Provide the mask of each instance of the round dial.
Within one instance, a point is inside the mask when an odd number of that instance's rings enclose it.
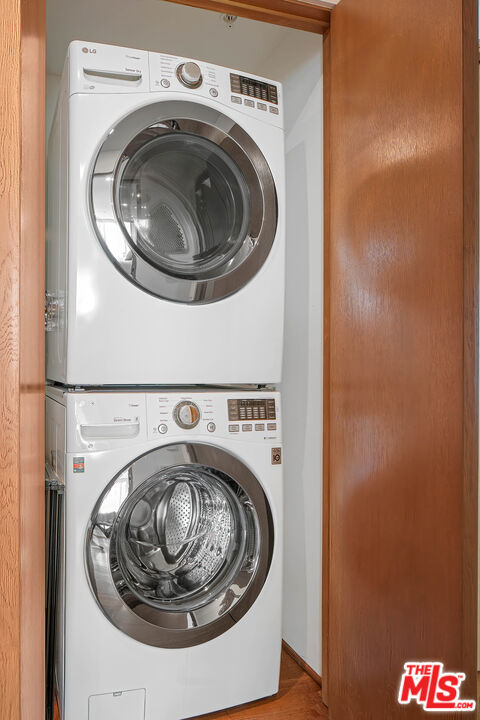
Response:
[[[177,70],[177,75],[179,79],[186,87],[193,88],[199,87],[202,83],[202,75],[200,67],[195,62],[188,62],[180,65]]]
[[[194,402],[188,401],[183,401],[176,405],[173,413],[175,422],[183,429],[191,429],[197,426],[200,420],[200,411],[198,407]]]

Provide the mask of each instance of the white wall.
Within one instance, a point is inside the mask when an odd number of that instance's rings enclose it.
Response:
[[[115,44],[128,47],[187,56],[252,72],[259,62],[281,43],[283,37],[289,29],[239,17],[230,30],[223,21],[222,14],[159,0],[85,0],[47,0],[47,73],[60,75],[69,42],[74,39]]]
[[[323,298],[323,85],[321,37],[292,30],[262,68],[262,74],[283,81],[286,115],[287,230],[286,314],[284,364],[282,388],[284,429],[285,489],[284,639],[316,672],[321,673],[322,437]]]

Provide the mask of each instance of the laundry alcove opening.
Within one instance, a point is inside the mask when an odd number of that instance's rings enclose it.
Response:
[[[322,406],[323,318],[323,76],[322,65],[323,41],[320,35],[241,18],[228,24],[217,13],[156,0],[147,0],[134,4],[121,0],[85,0],[81,3],[70,0],[47,0],[46,134],[48,140],[57,101],[63,64],[69,43],[76,39],[92,43],[105,43],[206,61],[281,82],[283,86],[286,165],[286,294],[282,392],[284,454],[284,576],[283,597],[277,600],[283,604],[283,640],[298,660],[320,679],[322,673],[322,599]],[[285,660],[286,693],[292,691],[298,674],[290,657]],[[313,693],[311,684],[304,692],[300,681],[290,712],[301,706],[302,693]],[[252,647],[252,663],[256,652]]]

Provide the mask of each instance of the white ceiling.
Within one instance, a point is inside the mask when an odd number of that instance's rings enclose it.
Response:
[[[231,29],[227,28],[220,15],[213,12],[157,0],[47,0],[47,73],[60,75],[69,42],[74,39],[92,42],[102,42],[187,56],[259,74],[262,62],[280,45],[287,34],[299,34],[303,32],[265,23],[239,18]]]

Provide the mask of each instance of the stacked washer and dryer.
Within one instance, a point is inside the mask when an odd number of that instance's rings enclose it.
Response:
[[[56,691],[61,720],[179,720],[273,695],[278,689],[281,640],[282,559],[282,456],[280,396],[274,389],[281,376],[284,288],[284,148],[281,85],[217,66],[170,55],[74,41],[69,48],[49,144],[47,256],[47,380],[46,460],[50,476],[49,517],[49,629],[47,641],[47,692]]]

